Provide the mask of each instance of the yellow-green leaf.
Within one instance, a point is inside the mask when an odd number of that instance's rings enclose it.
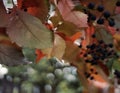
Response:
[[[15,10],[12,15],[14,15],[11,18],[11,19],[7,28],[7,32],[12,41],[16,43],[20,46],[22,46],[32,48],[44,49],[45,48],[51,47],[53,43],[53,32],[48,30],[41,22],[40,20],[35,17],[32,16],[25,12],[21,11],[17,9],[15,9]]]

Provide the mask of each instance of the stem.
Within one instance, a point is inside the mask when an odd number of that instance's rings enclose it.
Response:
[[[16,6],[13,0],[12,1],[13,7],[15,7]]]

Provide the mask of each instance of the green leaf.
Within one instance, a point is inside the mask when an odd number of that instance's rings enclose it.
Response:
[[[119,60],[115,60],[114,58],[113,63],[113,68],[120,71],[120,61]]]
[[[95,34],[96,32],[96,37],[98,40],[102,40],[107,44],[112,43],[113,42],[113,38],[111,34],[104,28],[103,27],[100,27],[96,28],[95,32],[96,30]]]
[[[22,51],[25,57],[30,61],[35,62],[36,57],[35,50],[35,49],[26,48],[22,48]]]
[[[20,46],[32,48],[44,49],[45,48],[51,47],[53,43],[53,32],[48,30],[41,22],[40,20],[32,16],[25,12],[21,11],[17,9],[16,8],[14,12],[13,13],[13,17],[12,15],[11,20],[7,28],[7,32],[11,40],[16,43]]]

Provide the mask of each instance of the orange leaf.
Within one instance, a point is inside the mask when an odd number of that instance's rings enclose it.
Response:
[[[44,55],[40,49],[36,49],[35,54],[36,52],[37,58],[36,57],[36,62],[37,64],[40,60],[41,59],[45,56],[45,53]]]
[[[62,37],[65,41],[72,41],[70,37],[66,36],[64,33],[60,32],[57,32],[55,33]]]
[[[85,38],[86,39],[82,40],[81,45],[82,43],[83,48],[86,48],[86,46],[92,43],[96,42],[96,39],[91,37],[95,32],[94,26],[90,26],[86,29],[85,34]]]
[[[75,33],[73,36],[70,37],[73,42],[77,39],[81,37],[80,36],[83,34],[80,32]]]

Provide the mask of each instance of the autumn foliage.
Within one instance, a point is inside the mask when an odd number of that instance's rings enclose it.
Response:
[[[23,52],[23,48],[29,48],[35,50],[36,57],[35,62],[37,63],[44,57],[50,58],[54,57],[60,60],[64,60],[64,61],[69,63],[77,68],[80,79],[85,87],[85,91],[89,91],[89,86],[94,89],[92,90],[99,91],[99,89],[109,88],[113,87],[113,85],[108,78],[111,73],[112,69],[116,70],[117,69],[112,67],[110,61],[114,59],[119,62],[120,40],[120,24],[120,6],[115,4],[120,0],[18,0],[17,5],[13,4],[13,8],[6,10],[5,6],[1,0],[0,1],[0,58],[0,63],[6,65],[11,66],[15,66],[23,64],[29,64],[29,60],[25,57]],[[88,93],[99,93],[94,91]]]

